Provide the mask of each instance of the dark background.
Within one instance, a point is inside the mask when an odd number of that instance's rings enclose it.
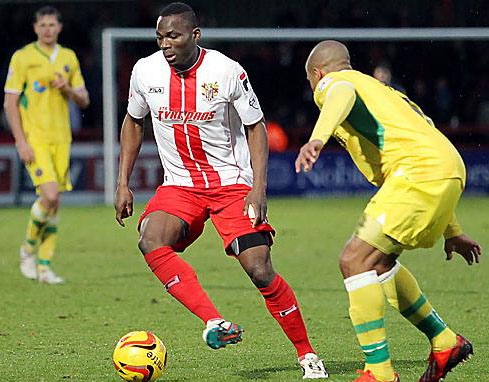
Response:
[[[409,95],[457,145],[476,146],[489,144],[489,41],[434,41],[347,42],[355,68],[370,74],[378,63],[387,62],[392,68],[394,82]],[[195,9],[202,27],[345,28],[389,27],[394,28],[417,27],[489,27],[489,7],[486,1],[469,0],[411,1],[350,1],[276,0],[260,1],[190,0],[186,2]],[[91,98],[91,106],[83,112],[81,124],[74,131],[75,141],[100,140],[102,135],[101,31],[107,27],[135,27],[154,28],[159,10],[169,2],[144,0],[110,1],[0,1],[0,84],[3,88],[10,57],[15,50],[35,39],[32,27],[33,13],[43,5],[55,5],[62,13],[65,25],[58,41],[77,53]],[[308,130],[313,126],[317,113],[304,72],[305,59],[315,42],[276,42],[272,43],[244,42],[231,42],[202,45],[218,49],[241,63],[247,71],[268,120],[276,121],[284,127],[289,137],[289,149],[295,149],[307,139]],[[156,50],[155,42],[123,42],[118,49],[118,86],[119,114],[124,115],[131,68],[137,59]],[[4,120],[0,124],[0,141],[12,142]],[[3,106],[3,92],[0,92],[0,101]]]

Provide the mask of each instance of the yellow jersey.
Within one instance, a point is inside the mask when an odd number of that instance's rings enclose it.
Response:
[[[50,82],[56,79],[55,73],[59,73],[66,78],[73,89],[84,88],[84,80],[81,73],[79,62],[74,52],[57,44],[51,55],[41,49],[35,41],[16,51],[12,56],[4,89],[6,93],[20,94],[20,111],[23,131],[29,144],[44,143],[50,144],[61,143],[68,143],[72,140],[69,116],[68,100],[59,90],[50,86]]]
[[[370,76],[354,70],[343,70],[329,73],[319,81],[314,92],[314,99],[321,113],[310,140],[320,139],[325,143],[332,134],[348,152],[356,165],[368,181],[378,186],[382,185],[385,179],[392,175],[403,176],[414,182],[453,178],[459,178],[465,183],[465,168],[459,153],[446,137],[436,128],[430,118],[425,115],[420,108],[405,95],[382,83]]]

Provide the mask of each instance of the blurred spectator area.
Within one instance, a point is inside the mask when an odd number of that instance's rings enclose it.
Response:
[[[357,69],[372,75],[377,64],[388,63],[395,84],[399,87],[431,117],[439,128],[458,145],[489,145],[489,41],[431,41],[353,42],[345,41],[352,55],[352,64]],[[309,27],[333,28],[388,27],[485,27],[489,25],[489,8],[485,0],[442,0],[434,2],[415,0],[400,3],[384,0],[358,1],[296,0],[248,0],[187,0],[197,12],[203,27]],[[246,70],[268,120],[278,124],[287,136],[287,149],[295,150],[307,140],[318,113],[304,71],[304,63],[314,42],[238,42],[212,43],[204,40],[202,46],[218,49],[241,63]],[[91,106],[80,114],[74,113],[74,141],[102,140],[102,104],[101,31],[107,27],[154,27],[159,9],[167,2],[144,0],[108,1],[82,0],[49,1],[59,8],[64,18],[64,28],[60,38],[60,43],[74,49],[77,53],[91,98]],[[32,31],[32,14],[45,3],[35,0],[0,0],[0,36],[3,46],[0,52],[0,83],[3,88],[10,56],[18,48],[36,38]],[[118,112],[120,125],[126,107],[129,79],[132,67],[138,58],[152,53],[156,48],[155,42],[122,42],[117,49]],[[3,92],[0,92],[1,109],[0,128],[0,142],[11,142],[3,113]],[[146,136],[149,140],[152,132],[147,128]]]

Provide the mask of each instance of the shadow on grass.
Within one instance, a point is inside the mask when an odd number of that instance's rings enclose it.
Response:
[[[286,367],[272,367],[242,371],[236,373],[244,379],[249,380],[265,380],[271,377],[274,373],[293,371],[297,371],[297,367],[288,366]]]
[[[300,367],[287,366],[282,367],[274,367],[260,368],[243,371],[236,373],[242,378],[248,380],[266,380],[272,377],[276,373],[295,371],[300,374]],[[363,369],[363,363],[360,361],[356,361],[334,362],[330,361],[325,365],[331,378],[335,379],[334,376],[351,377],[355,375],[356,370]],[[422,360],[400,360],[396,359],[394,363],[397,370],[407,370],[415,368],[422,368],[426,365],[426,361]]]

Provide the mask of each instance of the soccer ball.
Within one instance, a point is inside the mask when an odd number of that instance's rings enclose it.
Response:
[[[113,363],[120,377],[126,381],[139,382],[152,382],[160,378],[167,366],[167,351],[165,346],[159,338],[151,332],[147,331],[133,331],[123,336],[116,345],[113,355]]]

